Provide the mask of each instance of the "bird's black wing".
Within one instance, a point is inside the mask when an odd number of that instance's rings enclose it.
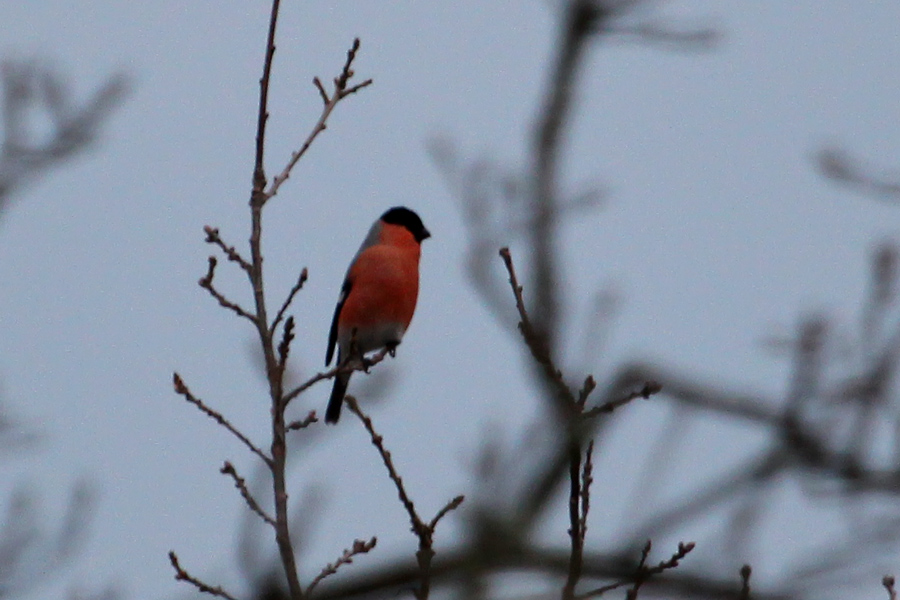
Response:
[[[338,330],[338,323],[341,310],[350,292],[352,286],[349,277],[343,283],[339,299],[336,306],[330,331],[326,356],[326,366],[330,365],[333,357],[335,347],[337,342]]]

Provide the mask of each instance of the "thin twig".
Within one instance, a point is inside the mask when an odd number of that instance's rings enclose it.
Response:
[[[618,26],[606,28],[608,33],[626,36],[632,36],[643,42],[662,44],[674,49],[686,51],[695,50],[708,50],[714,48],[721,39],[720,32],[712,28],[700,28],[679,30],[666,27],[650,22],[629,26]]]
[[[207,274],[198,281],[198,284],[205,289],[218,301],[221,306],[233,311],[238,315],[247,319],[256,324],[257,318],[249,313],[239,305],[230,301],[214,287],[213,280],[217,261],[215,257],[211,256],[208,259],[208,269]]]
[[[202,400],[194,396],[176,371],[173,375],[173,381],[175,392],[183,397],[189,402],[193,404],[208,416],[224,427],[236,437],[248,448],[265,462],[265,464],[271,467],[271,459],[248,438],[231,424],[222,414],[204,404]]]
[[[291,315],[286,321],[281,341],[278,346],[279,362],[279,368],[282,375],[285,369],[290,349],[290,345],[294,339],[294,335],[293,331],[294,327],[294,320]]]
[[[631,583],[629,580],[622,580],[617,582],[596,588],[586,593],[575,596],[576,600],[586,600],[590,598],[595,598],[603,595],[608,592],[621,588]]]
[[[574,600],[575,588],[581,576],[583,560],[584,537],[581,530],[581,514],[580,509],[581,491],[581,449],[577,441],[571,441],[570,446],[569,475],[570,481],[569,503],[568,501],[570,548],[569,567],[566,582],[562,591],[562,600]]]
[[[567,414],[571,413],[571,409],[576,403],[576,399],[569,388],[565,383],[561,372],[554,364],[550,355],[550,350],[544,339],[536,330],[531,321],[526,309],[522,293],[523,289],[519,284],[510,251],[507,247],[500,249],[499,253],[505,264],[515,299],[517,310],[520,318],[519,329],[532,355],[542,368],[546,379],[552,384],[559,407]]]
[[[637,598],[638,590],[644,582],[644,577],[642,577],[646,569],[646,562],[652,547],[652,542],[648,539],[642,551],[641,556],[635,575],[632,586],[626,595],[626,600],[633,600]]]
[[[313,83],[320,95],[323,101],[323,104],[327,106],[329,104],[330,100],[329,96],[324,87],[321,81],[318,77],[313,77]]]
[[[170,563],[176,572],[175,579],[179,581],[185,581],[196,587],[198,591],[231,600],[236,600],[236,598],[225,590],[220,586],[211,586],[190,575],[180,566],[178,558],[174,551],[170,551],[169,554]]]
[[[319,79],[315,78],[313,82],[324,102],[324,106],[319,119],[302,145],[297,151],[293,152],[290,159],[282,172],[273,179],[272,184],[266,192],[264,202],[276,195],[280,187],[289,177],[293,168],[306,152],[319,134],[326,129],[326,123],[331,113],[341,100],[365,87],[371,85],[373,79],[368,79],[357,85],[348,88],[347,83],[354,74],[351,67],[360,46],[360,40],[356,37],[351,48],[348,52],[346,61],[340,75],[334,79],[334,90],[332,94],[328,95]]]
[[[849,154],[845,149],[837,147],[827,147],[820,150],[815,158],[821,173],[826,177],[834,181],[851,187],[861,192],[873,195],[880,200],[894,204],[900,199],[900,181],[893,177],[887,177],[873,172],[871,168]]]
[[[569,514],[571,548],[568,575],[561,594],[565,600],[574,599],[575,587],[581,575],[583,548],[583,538],[579,526],[580,513],[581,439],[584,434],[582,430],[582,413],[587,397],[596,385],[592,377],[587,378],[577,398],[565,382],[561,371],[555,366],[550,355],[549,338],[537,330],[530,320],[509,248],[500,248],[499,253],[506,267],[520,320],[519,329],[533,357],[543,370],[544,378],[552,392],[554,406],[562,419],[566,439],[560,447],[559,462],[553,461],[551,471],[541,478],[539,486],[531,488],[538,491],[533,500],[541,500],[547,497],[544,492],[549,492],[561,476],[563,466],[567,461],[570,481]],[[526,505],[525,517],[530,521],[539,505],[533,501]]]
[[[275,319],[269,329],[270,335],[274,336],[275,330],[284,316],[295,296],[302,288],[308,277],[308,272],[306,268],[303,268],[298,278],[278,312]]]
[[[739,596],[739,600],[750,600],[750,591],[751,593],[750,580],[752,570],[750,564],[744,564],[740,570],[740,573],[742,584],[741,590]],[[897,600],[893,594],[889,600]]]
[[[250,509],[263,519],[265,522],[274,527],[276,521],[264,511],[253,497],[248,488],[244,479],[238,475],[234,467],[230,462],[226,461],[220,471],[223,474],[231,476],[238,490]]]
[[[652,546],[650,540],[648,540],[642,552],[642,556],[634,577],[634,582],[631,588],[626,595],[626,600],[635,600],[642,585],[653,576],[670,569],[676,568],[684,557],[694,549],[695,545],[693,542],[683,543],[679,543],[677,550],[668,560],[660,562],[659,564],[651,568],[646,567],[646,561]]]
[[[633,577],[600,587],[576,596],[576,600],[585,600],[598,597],[610,591],[623,587],[628,584],[632,586],[626,594],[626,600],[635,600],[642,585],[653,576],[677,567],[685,556],[693,550],[695,546],[694,542],[679,543],[677,550],[670,558],[657,564],[653,567],[647,567],[646,563],[653,544],[648,540],[642,550],[641,557]]]
[[[592,471],[593,466],[592,457],[594,446],[593,440],[591,440],[588,445],[585,455],[585,459],[582,473],[581,498],[581,509],[580,528],[583,542],[586,538],[587,524],[587,519],[590,508],[590,487],[593,482]]]
[[[460,506],[464,500],[464,496],[457,496],[445,505],[428,524],[424,523],[417,513],[414,506],[405,489],[402,479],[395,469],[390,452],[384,446],[382,436],[377,433],[370,417],[362,412],[355,398],[349,395],[344,398],[348,407],[362,422],[369,434],[373,444],[377,449],[388,471],[389,476],[396,486],[400,500],[408,512],[411,524],[411,529],[419,539],[419,546],[416,556],[421,576],[419,587],[413,592],[417,600],[427,600],[430,594],[431,574],[431,564],[435,553],[433,549],[433,536],[436,525],[446,514]]]
[[[465,495],[459,495],[451,500],[442,508],[438,512],[428,525],[428,528],[433,531],[440,520],[447,514],[460,506],[465,499]]]
[[[348,407],[362,422],[370,436],[372,443],[377,449],[388,472],[390,478],[395,484],[400,499],[409,516],[413,532],[417,533],[427,528],[416,512],[414,504],[407,494],[401,477],[394,466],[391,454],[385,447],[383,443],[383,437],[375,431],[373,423],[370,417],[362,412],[354,396],[348,395],[344,398]]]
[[[372,79],[368,79],[359,84],[353,86],[349,88],[347,86],[349,80],[354,74],[351,68],[360,47],[360,42],[359,38],[355,38],[352,47],[347,53],[345,64],[339,77],[335,78],[335,93],[340,95],[341,98],[353,94],[372,83]]]
[[[585,380],[582,388],[579,392],[576,402],[577,406],[582,412],[588,398],[595,388],[597,384],[593,377],[590,374]]]
[[[209,226],[205,226],[204,231],[207,235],[205,241],[210,244],[214,244],[220,248],[230,261],[238,263],[245,272],[249,273],[251,269],[251,265],[240,255],[235,246],[228,246],[221,238],[218,229]]]
[[[315,587],[323,580],[327,577],[336,573],[341,566],[352,563],[355,556],[367,553],[373,549],[377,543],[377,538],[373,537],[368,541],[358,539],[354,540],[353,547],[344,550],[342,554],[335,563],[328,563],[322,570],[311,582],[306,591],[306,595],[310,596]]]
[[[890,575],[885,575],[882,580],[882,584],[885,588],[889,595],[889,600],[897,600],[897,593],[895,590],[895,580],[894,576]]]
[[[645,383],[640,390],[634,391],[619,399],[606,402],[583,413],[586,418],[593,417],[603,414],[610,413],[622,406],[629,403],[637,398],[648,399],[662,390],[662,387],[658,382],[650,381]]]
[[[304,419],[291,422],[287,427],[288,431],[300,430],[306,428],[312,424],[318,422],[318,419],[315,410],[311,410]]]
[[[264,164],[264,155],[266,126],[269,115],[268,110],[268,95],[273,59],[276,48],[275,43],[275,37],[280,4],[280,0],[273,0],[267,38],[263,74],[260,80],[260,95],[258,115],[253,181],[254,197],[252,201],[259,204],[264,202],[263,192],[266,185],[266,178]]]

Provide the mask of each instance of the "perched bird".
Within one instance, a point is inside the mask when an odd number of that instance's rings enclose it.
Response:
[[[337,365],[341,365],[353,354],[360,357],[368,352],[386,347],[392,351],[399,344],[413,317],[418,296],[420,244],[431,235],[414,211],[404,207],[394,207],[385,212],[372,226],[347,271],[333,317],[326,356],[326,366],[330,365],[336,344],[338,348]],[[337,423],[351,373],[337,374],[326,412],[325,423]]]

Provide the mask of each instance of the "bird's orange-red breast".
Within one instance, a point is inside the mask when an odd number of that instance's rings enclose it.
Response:
[[[421,242],[431,236],[416,212],[404,207],[394,207],[385,212],[372,226],[347,271],[333,318],[326,356],[326,365],[330,365],[336,345],[338,350],[337,364],[341,365],[349,357],[351,349],[360,355],[386,347],[393,349],[399,344],[411,321],[416,307],[419,283],[419,263]],[[326,423],[337,423],[351,373],[341,373],[336,376],[325,416]]]

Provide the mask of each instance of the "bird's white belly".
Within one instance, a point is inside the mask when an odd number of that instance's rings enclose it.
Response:
[[[402,339],[406,329],[401,323],[385,323],[377,326],[365,328],[355,332],[355,341],[356,349],[363,354],[380,349],[391,343],[398,344]],[[341,332],[339,343],[344,355],[349,352],[351,342],[354,338],[354,333],[349,330]]]

